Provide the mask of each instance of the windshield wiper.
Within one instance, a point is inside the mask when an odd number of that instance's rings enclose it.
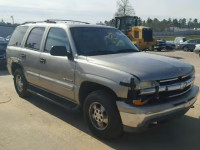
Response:
[[[138,50],[132,49],[123,49],[119,50],[115,53],[123,53],[136,52],[140,52]]]

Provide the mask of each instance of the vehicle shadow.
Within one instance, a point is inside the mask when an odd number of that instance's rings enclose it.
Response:
[[[168,57],[178,59],[184,59],[182,57],[172,56],[165,56]]]
[[[7,69],[0,69],[0,76],[4,76],[9,75],[9,71],[8,73]]]
[[[49,102],[41,98],[36,96],[32,96],[31,98],[25,99],[39,108],[53,115],[80,130],[86,133],[100,141],[110,147],[114,149],[127,149],[125,150],[131,149],[138,150],[136,149],[143,150],[149,149],[158,150],[170,150],[187,150],[189,149],[196,150],[200,149],[200,141],[199,143],[200,135],[200,119],[193,118],[185,115],[183,117],[158,127],[149,129],[148,130],[132,133],[125,133],[121,138],[114,140],[107,141],[98,139],[91,134],[86,125],[84,121],[82,113],[73,112],[60,107]]]
[[[194,150],[199,150],[200,148],[200,141],[199,143],[200,135],[200,119],[193,118],[185,115],[185,116],[166,124],[159,127],[150,129],[146,131],[132,134],[128,133],[126,133],[122,139],[120,139],[110,142],[105,142],[106,144],[115,149],[135,149],[144,150],[148,149],[159,150],[189,150],[189,149]]]

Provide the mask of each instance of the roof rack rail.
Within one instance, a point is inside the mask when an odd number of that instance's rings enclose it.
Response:
[[[73,20],[67,20],[53,19],[48,19],[45,21],[50,22],[56,22],[54,23],[59,22],[65,22],[68,23],[66,22],[78,23],[89,24],[91,23],[79,21]]]
[[[22,23],[21,25],[32,23],[36,24],[37,23],[52,23],[63,22],[67,23],[68,22],[77,23],[82,24],[80,23],[85,24],[91,24],[87,22],[86,22],[71,20],[66,20],[52,19],[48,19],[44,21],[30,21]]]

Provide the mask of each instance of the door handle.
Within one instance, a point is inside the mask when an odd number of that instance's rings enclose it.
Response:
[[[40,59],[40,63],[44,63],[45,64],[46,63],[46,59],[42,58]]]
[[[21,57],[26,57],[26,55],[25,54],[21,54]]]

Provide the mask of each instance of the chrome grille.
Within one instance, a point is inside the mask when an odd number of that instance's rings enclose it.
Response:
[[[182,95],[188,92],[189,92],[192,87],[194,83],[194,72],[191,73],[187,75],[183,76],[182,76],[178,78],[169,79],[158,81],[159,83],[159,87],[155,88],[152,88],[139,91],[141,96],[147,95],[145,96],[155,94],[157,97],[162,98],[162,97],[167,98],[174,98],[174,97]]]

